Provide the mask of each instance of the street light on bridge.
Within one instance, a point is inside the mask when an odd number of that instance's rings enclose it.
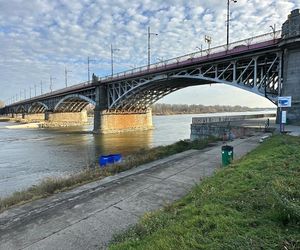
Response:
[[[208,45],[208,50],[210,50],[211,42],[212,42],[212,38],[209,36],[205,35],[204,41],[205,39],[205,41]]]
[[[87,63],[89,64],[87,64],[88,68],[88,83],[90,83],[90,65],[89,67],[90,63],[91,62],[95,62],[95,60],[93,60],[88,57]]]
[[[151,59],[151,50],[150,41],[151,35],[159,36],[158,35],[157,33],[151,33],[150,30],[150,26],[148,26],[148,70],[150,67],[150,63],[151,65],[150,59],[151,61],[150,57]]]
[[[199,48],[197,45],[196,50],[197,48],[200,52],[202,57],[203,48],[202,43]]]
[[[57,79],[55,78],[53,78],[50,74],[50,91],[52,94],[53,86],[53,80]]]
[[[272,25],[274,26],[270,25],[270,28],[272,29],[273,37],[274,41],[276,37],[276,24]]]
[[[227,48],[228,50],[229,42],[229,30],[230,14],[230,2],[238,3],[237,2],[237,0],[227,0]]]
[[[111,43],[111,76],[113,77],[114,68],[113,63],[114,63],[113,60],[113,55],[115,51],[119,51],[121,50],[117,48],[113,48],[113,46]]]
[[[65,67],[65,85],[67,88],[68,84],[68,73],[73,71],[67,70],[66,65]]]

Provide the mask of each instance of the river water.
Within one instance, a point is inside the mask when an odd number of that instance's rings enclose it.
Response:
[[[126,155],[143,148],[148,148],[157,146],[170,144],[182,139],[188,139],[190,136],[190,126],[192,117],[208,116],[208,115],[192,115],[153,116],[154,129],[149,131],[132,132],[119,134],[95,135],[91,133],[92,125],[72,128],[46,129],[9,129],[5,127],[13,124],[1,121],[0,126],[0,197],[5,197],[15,192],[36,184],[46,177],[55,176],[63,176],[80,170],[96,161],[99,155],[104,154],[120,153]],[[227,115],[237,114],[254,113],[252,112],[245,112],[241,113],[227,113]],[[216,113],[209,116],[220,115]]]

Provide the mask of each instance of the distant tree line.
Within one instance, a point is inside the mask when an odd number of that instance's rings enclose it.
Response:
[[[169,104],[157,103],[152,106],[152,113],[156,115],[161,115],[182,114],[193,114],[206,113],[227,112],[241,112],[255,110],[253,109],[248,107],[236,105],[237,106],[222,106],[218,105],[210,106],[198,105],[176,104]]]
[[[241,112],[250,111],[265,110],[265,108],[248,108],[250,107],[235,105],[237,106],[224,106],[218,105],[210,106],[198,105],[176,104],[168,104],[158,103],[153,105],[152,106],[152,114],[157,115],[163,115],[184,114],[193,114],[210,113],[231,112]],[[94,106],[90,104],[86,108],[88,115],[92,116],[94,112]]]

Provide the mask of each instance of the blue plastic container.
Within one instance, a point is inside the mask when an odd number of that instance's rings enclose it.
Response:
[[[121,162],[122,158],[121,154],[114,154],[110,156],[114,159],[114,163]]]
[[[99,157],[99,163],[100,167],[103,167],[107,165],[108,164],[112,164],[116,163],[121,162],[122,158],[122,155],[120,154],[113,154],[109,155],[103,155]]]

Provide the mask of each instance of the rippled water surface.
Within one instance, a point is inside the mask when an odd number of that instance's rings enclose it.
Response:
[[[97,160],[98,156],[102,154],[121,153],[125,155],[135,151],[141,148],[147,148],[162,145],[170,144],[181,139],[187,139],[190,135],[190,126],[192,117],[204,115],[175,115],[171,116],[153,116],[153,122],[156,129],[149,131],[143,131],[118,134],[100,135],[95,135],[91,133],[92,125],[73,128],[45,129],[9,129],[5,127],[13,124],[1,121],[0,125],[0,197],[4,197],[15,191],[28,187],[37,183],[44,178],[50,176],[59,176],[71,173],[79,170]]]

